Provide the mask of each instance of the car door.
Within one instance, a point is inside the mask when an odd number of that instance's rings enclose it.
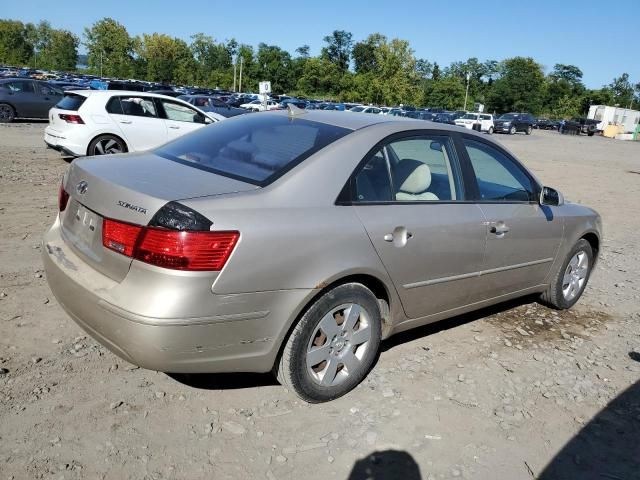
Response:
[[[188,106],[174,101],[162,99],[158,99],[158,103],[160,104],[167,130],[167,141],[170,141],[187,133],[197,130],[205,125],[205,118],[203,114]]]
[[[473,277],[482,267],[486,235],[482,213],[477,205],[466,201],[457,158],[451,139],[446,132],[434,133],[420,131],[410,135],[392,136],[364,160],[361,168],[357,170],[351,183],[353,205],[373,245],[394,283],[406,314],[411,318],[423,317],[465,305],[476,286],[476,281]]]
[[[63,97],[63,91],[56,88],[43,82],[35,82],[35,88],[40,100],[37,104],[37,110],[35,113],[36,118],[47,118],[49,110],[59,102]]]
[[[558,250],[563,234],[563,220],[554,214],[554,207],[542,206],[538,202],[540,188],[528,172],[509,154],[494,143],[464,134],[461,139],[469,166],[475,182],[477,204],[484,214],[487,237],[485,260],[482,270],[482,277],[474,301],[505,295],[543,284]]]
[[[9,91],[8,95],[10,103],[13,105],[16,110],[17,116],[30,118],[34,118],[38,117],[40,97],[36,92],[33,80],[13,80],[5,84],[5,86]]]
[[[480,116],[481,126],[481,130],[484,131],[488,131],[490,127],[493,127],[493,123],[492,119],[490,115],[483,114],[481,115]]]
[[[121,131],[129,151],[144,151],[166,143],[167,139],[167,129],[163,119],[159,116],[154,98],[143,95],[130,94],[111,98],[106,106],[108,114]]]

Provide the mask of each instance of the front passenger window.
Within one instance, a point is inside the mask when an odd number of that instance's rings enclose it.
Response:
[[[516,163],[497,149],[485,143],[467,138],[463,140],[475,174],[480,195],[482,201],[531,202],[535,199],[534,188],[531,180]]]
[[[164,108],[166,114],[166,118],[169,120],[184,122],[199,123],[203,123],[203,119],[201,122],[198,112],[190,108],[180,104],[168,101],[162,100],[162,104]]]

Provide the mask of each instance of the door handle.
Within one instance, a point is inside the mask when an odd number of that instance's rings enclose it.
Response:
[[[125,124],[130,124],[133,122],[130,120],[121,120],[120,123]]]
[[[406,227],[398,226],[394,228],[393,233],[388,233],[383,236],[384,241],[388,242],[392,242],[396,247],[402,247],[406,245],[407,241],[413,237],[412,233],[407,231]]]
[[[497,235],[497,236],[501,236],[510,231],[510,228],[502,222],[498,222],[490,227],[490,232]]]
[[[169,128],[174,129],[180,129],[180,127],[178,126],[174,126],[170,125]]]

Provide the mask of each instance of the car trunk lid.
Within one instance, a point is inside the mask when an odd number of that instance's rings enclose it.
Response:
[[[102,247],[102,219],[107,218],[138,225],[147,225],[157,211],[169,202],[198,197],[226,194],[252,190],[258,188],[254,185],[186,166],[149,153],[131,155],[112,155],[74,160],[66,177],[65,188],[70,197],[66,209],[61,214],[62,229],[65,240],[87,263],[100,272],[117,281],[124,279],[131,264],[132,258]]]

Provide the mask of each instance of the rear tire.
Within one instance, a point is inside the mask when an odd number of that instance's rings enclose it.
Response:
[[[532,131],[532,126],[531,125],[527,126],[526,132],[525,130],[526,135],[531,135]]]
[[[123,140],[113,135],[100,135],[91,142],[88,148],[87,155],[92,156],[123,153],[127,152],[127,147]]]
[[[491,125],[491,128],[490,126],[487,133],[490,135],[492,135],[494,131],[494,129]]]
[[[279,361],[276,365],[276,374],[280,383],[294,392],[301,398],[310,403],[317,403],[329,401],[344,395],[357,386],[368,374],[377,356],[381,338],[381,316],[377,299],[371,291],[359,283],[347,283],[333,288],[315,300],[299,320],[287,340]]]
[[[580,239],[569,253],[561,266],[554,275],[547,290],[541,294],[540,298],[543,303],[553,308],[562,310],[571,308],[579,299],[584,291],[589,280],[593,265],[593,251],[589,242],[584,239]]]
[[[11,123],[15,118],[15,111],[11,105],[4,103],[0,103],[0,123]]]

